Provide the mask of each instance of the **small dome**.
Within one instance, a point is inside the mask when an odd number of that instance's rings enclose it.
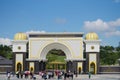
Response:
[[[14,40],[27,40],[27,35],[24,33],[23,33],[19,32],[21,33],[16,33],[14,37]]]
[[[86,40],[98,40],[99,39],[97,34],[94,32],[89,32],[91,33],[87,33],[85,37]]]

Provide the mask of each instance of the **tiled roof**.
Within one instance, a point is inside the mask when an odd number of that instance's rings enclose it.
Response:
[[[13,61],[12,63],[12,60],[7,59],[1,56],[0,57],[0,65],[12,65]]]

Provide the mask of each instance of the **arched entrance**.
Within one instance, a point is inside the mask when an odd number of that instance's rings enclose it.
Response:
[[[50,50],[54,49],[58,49],[62,50],[65,54],[66,56],[66,60],[68,60],[72,59],[71,56],[72,58],[71,51],[68,47],[67,45],[60,43],[51,43],[47,45],[43,48],[43,49],[40,55],[40,59],[42,60],[46,60],[46,56]]]
[[[61,50],[51,49],[53,50],[49,51],[46,57],[47,57],[46,68],[48,70],[60,70],[65,71],[66,69],[65,70],[66,66],[66,60],[65,62],[66,57],[65,53]]]
[[[93,74],[95,74],[95,63],[93,61],[90,65],[90,72]]]
[[[22,64],[21,63],[17,63],[17,71],[20,71],[21,73],[22,69]]]
[[[32,68],[31,66],[30,71],[33,72],[33,67]]]
[[[79,74],[81,74],[81,67],[79,67]]]
[[[56,49],[56,50],[62,50],[65,54],[66,55],[66,58],[65,61],[66,61],[66,64],[71,64],[71,63],[69,63],[72,58],[71,57],[73,56],[71,56],[71,51],[68,46],[66,46],[65,44],[62,44],[62,43],[51,43],[45,46],[42,51],[41,53],[40,58],[41,59],[41,62],[39,63],[44,62],[44,65],[47,61],[46,57],[50,50],[51,51],[52,49]],[[67,70],[71,70],[72,71],[72,68],[71,67],[66,67]],[[46,65],[43,66],[44,68]],[[43,68],[41,68],[41,71]],[[41,66],[42,66],[42,65]],[[68,65],[69,66],[69,65]]]

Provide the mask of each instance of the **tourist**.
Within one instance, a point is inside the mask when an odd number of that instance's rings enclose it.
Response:
[[[43,74],[43,72],[41,71],[39,72],[40,80],[42,78]]]
[[[64,80],[66,80],[67,74],[65,71],[64,76]]]
[[[7,80],[10,80],[11,74],[9,71],[7,74]]]
[[[28,77],[30,73],[30,71],[25,71],[24,74],[25,74],[25,78],[29,78]]]
[[[74,71],[75,76],[77,77],[77,71]]]
[[[58,80],[62,79],[62,75],[61,72],[58,72]]]
[[[13,76],[14,78],[15,73],[13,72],[11,72],[11,76]]]
[[[91,74],[92,73],[88,72],[89,80],[91,78]]]
[[[46,71],[43,75],[44,80],[48,79],[47,78],[47,74]]]
[[[33,77],[33,73],[31,71],[30,73],[30,79],[34,78]]]
[[[16,72],[16,77],[19,78],[19,71]]]
[[[20,74],[21,78],[23,78],[24,72],[25,71],[21,71]]]

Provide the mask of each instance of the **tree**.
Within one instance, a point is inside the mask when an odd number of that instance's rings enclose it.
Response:
[[[47,55],[48,62],[52,62],[52,61],[58,61],[58,59],[59,59],[59,61],[64,61],[64,59],[63,58],[65,57],[65,53],[62,50],[52,49],[52,50],[50,50]],[[60,59],[59,59],[60,58]]]
[[[120,48],[116,47],[118,48],[116,48],[112,46],[101,46],[100,49],[100,63],[103,65],[114,65],[116,62],[118,58],[119,60],[120,56]]]
[[[8,59],[12,59],[12,50],[11,46],[1,45],[0,46],[0,56],[2,56]]]

